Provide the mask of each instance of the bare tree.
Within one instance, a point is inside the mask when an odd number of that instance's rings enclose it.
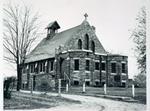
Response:
[[[35,14],[32,13],[31,8],[28,7],[24,5],[23,6],[19,5],[15,5],[7,4],[3,10],[4,14],[3,22],[4,26],[3,36],[4,40],[3,42],[4,50],[8,53],[4,55],[4,59],[10,62],[12,62],[16,64],[17,72],[17,90],[18,92],[21,87],[21,70],[22,66],[24,63],[26,56],[30,50],[34,41],[36,40],[37,36],[38,27],[39,27],[38,21],[38,17],[39,17],[37,13]]]

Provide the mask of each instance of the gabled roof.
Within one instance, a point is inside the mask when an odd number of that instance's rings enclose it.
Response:
[[[73,35],[79,31],[83,24],[85,25],[86,24],[90,24],[86,21],[83,22],[83,23],[77,26],[61,32],[60,33],[56,33],[54,37],[50,39],[46,38],[43,39],[35,48],[29,55],[27,55],[25,62],[26,63],[42,60],[55,57],[55,51],[56,47],[58,50],[59,46],[65,46],[65,44],[72,38],[70,37],[74,37],[71,35]],[[102,45],[101,44],[100,42],[100,48],[98,52],[99,53],[101,53],[106,54],[106,53]],[[50,25],[54,24],[52,23],[53,24],[48,24]]]
[[[73,34],[74,33],[79,29],[80,25],[72,28],[59,33],[58,33],[51,39],[44,38],[36,47],[28,56],[27,54],[27,57],[25,61],[25,63],[36,61],[45,59],[54,57],[55,55],[55,49],[59,47],[61,44],[61,46],[65,45],[65,44],[70,38]]]
[[[49,23],[47,27],[45,28],[48,29],[59,29],[60,27],[58,23],[56,22],[58,21],[54,21],[50,23]]]

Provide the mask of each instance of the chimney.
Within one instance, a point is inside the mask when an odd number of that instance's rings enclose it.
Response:
[[[53,21],[55,22],[52,22],[46,27],[47,31],[47,38],[49,39],[53,38],[60,27],[58,23],[56,22],[58,21]]]

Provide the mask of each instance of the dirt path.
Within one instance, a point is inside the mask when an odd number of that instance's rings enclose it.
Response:
[[[146,105],[142,104],[134,103],[129,103],[125,102],[117,101],[101,98],[91,97],[87,96],[71,95],[66,94],[62,94],[61,96],[67,98],[77,100],[79,100],[83,103],[81,104],[72,104],[68,105],[64,104],[60,106],[54,107],[47,109],[36,109],[33,111],[42,111],[40,110],[45,111],[146,111]],[[53,93],[48,93],[48,95],[55,96],[57,96],[57,94]]]
[[[130,103],[118,101],[111,100],[107,99],[92,97],[81,96],[73,95],[68,95],[64,94],[61,96],[68,98],[82,101],[83,104],[81,104],[83,109],[84,107],[85,109],[81,111],[145,111],[146,109],[146,105],[134,103]],[[73,111],[78,111],[80,111],[80,107],[78,110],[73,110]],[[72,111],[71,109],[67,111]]]

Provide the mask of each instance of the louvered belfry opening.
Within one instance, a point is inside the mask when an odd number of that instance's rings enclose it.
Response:
[[[59,23],[58,25],[57,21],[56,21],[49,23],[47,27],[46,26],[47,32],[47,38],[51,38],[49,39],[53,38],[54,35],[55,37],[56,32],[57,34],[59,27],[60,29]]]

